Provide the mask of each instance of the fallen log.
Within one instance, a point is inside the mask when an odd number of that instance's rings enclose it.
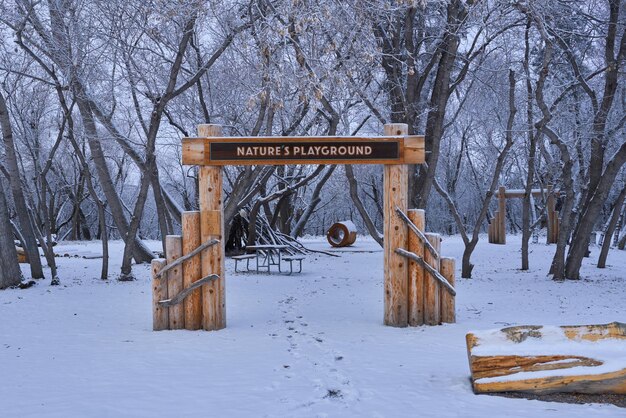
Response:
[[[475,393],[500,392],[519,392],[542,394],[565,392],[595,394],[626,394],[626,324],[614,322],[605,325],[563,326],[517,326],[500,329],[468,333],[466,339],[473,389]]]

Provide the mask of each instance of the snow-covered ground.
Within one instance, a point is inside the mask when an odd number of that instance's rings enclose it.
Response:
[[[599,249],[594,248],[582,271],[583,281],[556,283],[545,277],[554,246],[531,245],[531,271],[520,272],[519,238],[509,236],[507,246],[489,245],[483,239],[474,254],[474,280],[457,279],[457,324],[401,329],[382,326],[382,250],[372,241],[359,237],[353,250],[341,252],[340,258],[312,254],[304,261],[304,273],[295,276],[233,273],[233,260],[227,260],[227,329],[218,332],[190,331],[152,331],[149,266],[135,266],[138,282],[99,281],[99,259],[58,258],[62,286],[51,288],[46,280],[27,290],[0,290],[0,417],[53,416],[62,417],[183,416],[308,416],[533,417],[626,416],[626,410],[610,405],[576,405],[474,395],[471,390],[464,335],[469,331],[519,324],[580,324],[625,322],[626,252],[611,251],[607,269],[599,270],[593,266]],[[463,246],[459,237],[444,237],[442,254],[457,257],[457,271]],[[98,244],[63,243],[57,250],[98,252]],[[111,272],[118,273],[122,246],[113,242]],[[309,246],[327,249],[327,244],[320,239],[305,241]]]

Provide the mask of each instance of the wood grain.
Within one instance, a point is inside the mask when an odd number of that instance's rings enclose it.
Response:
[[[183,266],[179,265],[168,271],[166,280],[169,300],[175,297],[184,289],[183,282]],[[178,235],[168,235],[166,238],[166,257],[168,264],[176,260],[182,256],[182,238]],[[169,329],[184,329],[184,305],[178,305],[169,308]]]
[[[385,165],[383,169],[384,177],[384,212],[386,214],[384,222],[384,323],[389,326],[402,327],[408,326],[408,261],[394,252],[396,248],[406,249],[408,245],[408,228],[404,222],[395,212],[396,206],[406,213],[408,205],[408,165]],[[405,124],[386,124],[383,132],[387,136],[403,136],[407,134],[409,127]]]
[[[183,255],[187,255],[200,246],[201,242],[200,229],[200,211],[189,211],[182,213],[182,249]],[[192,330],[202,329],[202,293],[201,289],[196,289],[185,299],[184,303],[185,329]],[[198,255],[183,263],[183,284],[185,289],[189,288],[193,283],[202,278],[201,255]]]
[[[424,323],[427,325],[437,325],[441,323],[440,306],[440,284],[433,275],[426,272],[425,275],[424,299],[425,297],[424,310]],[[424,257],[424,261],[434,269],[438,271],[440,270],[440,262],[439,257],[433,256],[431,252],[425,250]],[[427,233],[426,236],[431,245],[440,253],[440,246],[441,238],[439,234],[431,233]]]
[[[559,355],[552,354],[527,356],[519,355],[503,355],[481,356],[473,355],[473,349],[486,343],[473,333],[468,333],[466,338],[473,388],[476,393],[501,392],[520,392],[540,394],[568,392],[598,394],[608,393],[619,394],[626,394],[626,369],[604,372],[593,373],[594,368],[603,365],[602,359],[573,354]],[[565,343],[568,339],[574,341],[583,340],[597,343],[600,350],[603,341],[623,341],[626,350],[626,324],[614,322],[609,324],[600,325],[562,326]],[[541,341],[543,326],[517,326],[502,329],[503,336],[515,343],[521,342],[528,338],[532,338]],[[580,374],[572,374],[570,370],[564,375],[553,374],[548,377],[532,377],[532,373],[550,370],[572,369],[580,366]],[[525,378],[515,379],[515,374],[525,371]],[[480,379],[504,377],[511,376],[505,379],[486,381]]]
[[[212,281],[202,287],[202,300],[203,330],[218,330],[226,327],[225,300],[225,291],[224,244],[223,240],[224,228],[222,216],[223,212],[222,192],[223,171],[222,167],[214,166],[202,166],[199,172],[199,200],[201,221],[201,241],[205,242],[211,239],[220,239],[220,243],[209,248],[203,252],[201,260],[202,268],[202,276],[207,276],[211,274],[218,274],[220,278]],[[198,134],[202,137],[216,137],[221,136],[221,125],[198,125]]]
[[[151,263],[152,283],[153,329],[154,331],[167,330],[169,327],[169,311],[167,307],[160,306],[158,302],[168,298],[167,285],[166,280],[157,279],[156,275],[160,270],[166,266],[166,259],[153,259]]]
[[[440,292],[440,297],[441,323],[455,323],[455,297],[449,292],[442,288]],[[440,263],[440,272],[445,279],[453,286],[455,286],[455,258],[442,257]]]
[[[414,261],[409,261],[409,278],[408,291],[409,319],[408,317],[409,326],[418,326],[424,324],[424,270],[422,266]],[[424,244],[415,233],[409,233],[408,242],[408,247],[409,251],[423,258],[424,254]],[[425,231],[425,211],[420,209],[410,209],[408,212],[408,217],[415,226],[421,231]]]
[[[217,135],[197,138],[184,138],[182,142],[182,154],[183,164],[192,165],[255,165],[318,164],[420,164],[425,162],[424,136],[392,135],[387,135],[380,137],[342,137],[338,136],[320,137],[221,137]],[[378,144],[393,143],[398,144],[396,153],[392,156],[388,155],[354,156],[331,156],[299,157],[295,155],[270,158],[238,157],[234,159],[228,159],[223,155],[211,155],[211,147],[212,143],[225,144],[241,144],[252,143],[280,145],[304,145],[314,143],[331,145],[357,143],[368,144]]]

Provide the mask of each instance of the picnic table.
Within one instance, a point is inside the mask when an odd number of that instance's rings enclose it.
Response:
[[[282,273],[281,261],[287,261],[290,265],[290,270],[289,274],[293,273],[293,262],[295,261],[299,263],[299,268],[298,273],[302,272],[302,261],[305,257],[304,256],[292,255],[288,254],[283,256],[282,253],[290,246],[281,244],[257,244],[245,247],[247,250],[251,250],[256,253],[232,257],[236,260],[235,271],[237,271],[237,263],[240,261],[246,260],[247,264],[247,269],[250,270],[249,265],[249,261],[252,259],[256,259],[256,271],[258,272],[262,269],[266,269],[269,273],[271,270],[271,266],[278,266],[278,271]]]
[[[281,270],[281,252],[289,247],[285,245],[266,244],[260,245],[255,245],[247,246],[246,249],[255,251],[256,255],[257,272],[261,269],[267,268],[267,271],[270,272],[271,266],[274,265],[278,266],[279,273]]]

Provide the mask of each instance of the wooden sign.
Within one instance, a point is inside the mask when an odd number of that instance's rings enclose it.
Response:
[[[423,136],[390,136],[386,137],[229,137],[183,138],[183,164],[192,165],[262,165],[313,164],[419,164],[425,162],[424,140]]]

